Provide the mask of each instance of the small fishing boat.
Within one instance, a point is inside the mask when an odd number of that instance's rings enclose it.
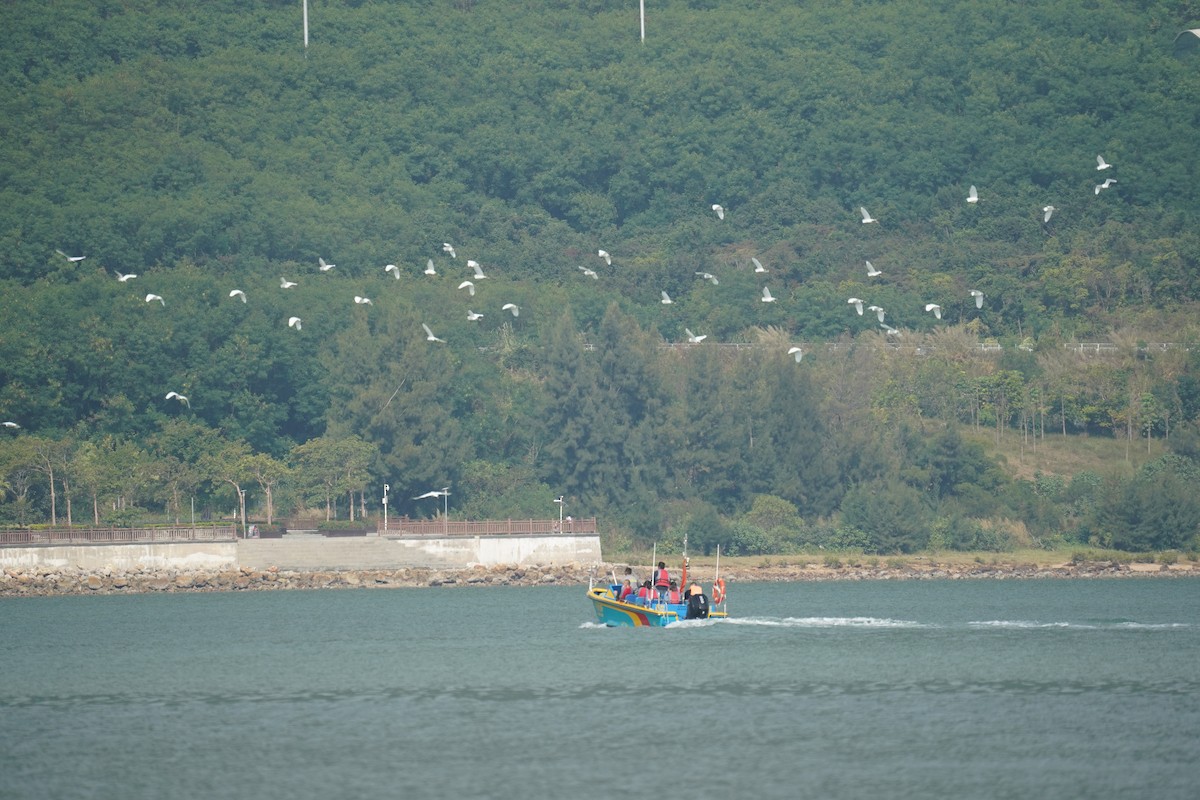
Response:
[[[647,605],[617,599],[616,593],[620,588],[618,584],[603,586],[589,586],[588,595],[594,606],[598,621],[602,624],[612,627],[630,626],[635,627],[665,627],[685,620],[687,616],[687,603],[676,604],[658,600],[650,600]],[[716,609],[714,603],[714,608],[708,614],[708,619],[721,619],[727,616],[726,611]]]
[[[597,586],[590,583],[587,596],[592,602],[599,622],[610,627],[666,627],[688,619],[688,602],[685,594],[678,604],[654,597],[644,600],[631,596],[624,600],[619,599],[622,588],[614,573],[611,584]],[[722,619],[727,617],[725,580],[715,577],[711,587],[711,592],[706,595],[708,601],[706,605],[708,619]],[[683,562],[679,586],[689,587],[688,578],[689,560],[686,555],[686,542],[685,538]],[[719,548],[717,562],[717,574],[719,577]]]

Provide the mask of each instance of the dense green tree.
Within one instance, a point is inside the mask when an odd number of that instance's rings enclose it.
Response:
[[[254,453],[246,458],[245,463],[247,473],[254,479],[263,493],[267,525],[274,525],[275,509],[274,499],[276,488],[291,476],[291,471],[287,464],[264,453]],[[356,467],[357,471],[356,476],[361,478],[362,466],[360,462]]]
[[[1117,491],[1103,498],[1098,509],[1098,529],[1111,539],[1111,546],[1121,549],[1137,551],[1195,548],[1200,542],[1200,500],[1194,490],[1200,471],[1194,461],[1176,456],[1167,456],[1146,465]]]
[[[843,500],[841,509],[843,522],[851,528],[861,531],[868,537],[870,552],[881,553],[911,552],[928,546],[931,516],[920,492],[907,485],[894,480],[870,486],[861,485],[850,490]]]

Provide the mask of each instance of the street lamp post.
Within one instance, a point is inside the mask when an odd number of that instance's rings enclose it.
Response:
[[[383,512],[383,529],[385,533],[388,531],[388,494],[390,487],[388,484],[384,484],[384,492],[382,500]]]
[[[553,501],[559,506],[559,521],[558,530],[561,534],[563,530],[563,509],[565,496],[560,496]]]

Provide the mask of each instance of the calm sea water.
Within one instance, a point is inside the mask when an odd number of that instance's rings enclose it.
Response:
[[[1200,775],[1200,580],[1126,579],[1085,581],[863,582],[732,586],[731,620],[656,630],[599,628],[580,588],[469,588],[41,598],[0,600],[0,798],[229,798],[456,797],[541,798],[679,794],[691,798],[1195,798]]]

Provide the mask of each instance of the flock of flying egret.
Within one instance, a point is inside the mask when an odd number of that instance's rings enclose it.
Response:
[[[899,337],[901,332],[885,323],[885,310],[877,305],[870,305],[866,310],[875,312],[880,326],[890,336]],[[925,311],[934,315],[935,319],[941,320],[943,307],[932,301],[924,304]],[[976,205],[981,201],[976,185],[970,185],[966,199],[967,204]],[[984,292],[972,288],[969,292],[977,309],[982,309],[984,301]],[[863,298],[851,297],[846,302],[853,307],[860,317],[864,314]],[[1116,183],[1115,179],[1107,177],[1102,183],[1094,185],[1094,194],[1098,195]],[[1113,166],[1105,160],[1102,155],[1096,155],[1096,171],[1110,170]],[[860,206],[861,222],[865,224],[878,223],[877,219],[873,218],[865,207]],[[1044,224],[1048,223],[1057,208],[1048,204],[1042,208]],[[866,266],[868,278],[873,278],[882,275],[882,271],[876,268],[867,259]],[[769,291],[764,289],[764,302],[768,302]],[[723,219],[723,212],[718,215]],[[798,353],[796,360],[800,360]]]
[[[866,305],[867,301],[858,297],[849,297],[847,302],[858,316],[864,316],[867,311],[874,313],[881,328],[891,337],[899,337],[901,332],[886,323],[886,310],[876,304]],[[472,278],[463,280],[457,287],[471,297],[476,295],[476,282],[489,278],[476,260],[466,259],[466,267],[472,271]],[[924,303],[924,310],[940,321],[944,307],[934,302]],[[425,340],[432,343],[445,343],[444,339],[437,337],[428,324],[421,322]],[[685,326],[684,331],[689,344],[699,344],[707,338],[707,334],[696,334]],[[164,399],[176,401],[190,408],[189,398],[175,391],[168,391]],[[970,185],[966,199],[967,204],[976,205],[981,201],[977,186]],[[972,288],[969,293],[977,309],[983,309],[984,292]],[[228,291],[228,298],[248,303],[246,292],[238,287]],[[720,278],[706,271],[696,271],[695,275],[716,287]],[[1110,177],[1095,185],[1094,192],[1097,196],[1117,182]],[[337,266],[318,256],[318,271],[329,274]],[[762,286],[760,302],[773,303],[777,300],[768,286]],[[458,258],[457,250],[452,243],[444,242],[440,250],[454,260]],[[83,261],[87,255],[71,255],[58,248],[57,253],[73,264]],[[868,278],[878,278],[884,273],[867,260],[865,264]],[[578,268],[586,279],[599,280],[598,272],[581,264]],[[1048,204],[1042,208],[1043,223],[1048,223],[1058,208]],[[865,207],[859,206],[862,224],[878,224]],[[521,309],[512,302],[501,305],[500,309],[518,318]],[[291,315],[287,320],[287,326],[298,331],[302,330],[302,318]],[[156,293],[147,293],[144,298],[145,303],[159,302],[165,308],[166,300]],[[1096,155],[1096,171],[1106,171],[1113,167],[1100,155]],[[597,249],[597,257],[610,266],[613,262],[612,256],[606,249]],[[390,263],[382,269],[396,279],[400,280],[400,267]],[[298,286],[298,281],[280,277],[280,290],[287,290]],[[711,209],[719,220],[725,220],[726,210],[721,204],[712,204]],[[432,258],[427,260],[424,275],[437,276],[437,268]],[[119,282],[126,283],[137,278],[137,274],[126,274],[116,271],[115,276]],[[354,304],[361,306],[374,305],[368,296],[354,295]],[[803,350],[794,345],[787,352],[798,363],[802,360]],[[769,272],[757,258],[751,258],[756,275]],[[467,320],[473,322],[483,319],[484,314],[468,309]],[[662,290],[660,304],[669,305],[674,302],[666,290]],[[4,421],[0,426],[12,429],[21,428],[16,422]]]
[[[874,312],[880,326],[889,337],[900,337],[900,331],[885,322],[886,310],[877,305],[864,306],[865,299],[850,296],[846,301],[860,317],[867,311]],[[924,304],[924,311],[932,314],[938,320],[942,320],[943,306],[934,302],[928,302]],[[984,292],[972,288],[968,293],[977,309],[982,309],[985,297]],[[864,206],[858,206],[862,224],[878,224],[878,220]],[[977,205],[981,199],[976,185],[970,185],[965,200],[969,205]],[[883,275],[883,271],[875,267],[870,260],[865,260],[867,278],[876,278]],[[1093,193],[1097,195],[1117,182],[1114,178],[1106,178],[1103,182],[1095,185]],[[708,335],[698,335],[685,327],[685,333],[690,344],[700,344]],[[715,286],[719,284],[719,279],[711,273],[697,270],[696,275]],[[1044,224],[1048,224],[1057,207],[1048,204],[1042,208]],[[765,285],[762,289],[761,302],[772,303],[777,299]],[[1096,155],[1097,172],[1113,168],[1101,155]],[[719,220],[725,220],[725,210],[721,204],[713,204],[711,208]],[[787,351],[799,364],[803,354],[801,347],[794,346]],[[752,258],[755,274],[768,272],[757,258]],[[661,303],[665,305],[672,304],[673,300],[666,291],[661,291]],[[603,249],[598,254],[610,265],[612,257]],[[579,267],[587,274],[596,278],[594,271]]]

